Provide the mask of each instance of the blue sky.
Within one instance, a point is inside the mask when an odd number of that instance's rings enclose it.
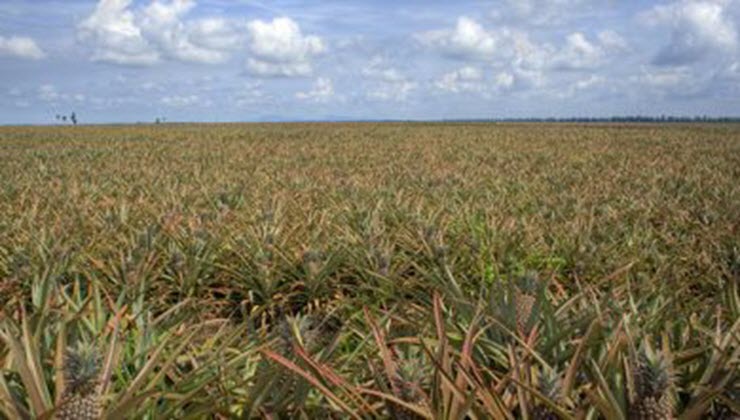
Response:
[[[55,115],[76,112],[82,122],[119,122],[152,121],[159,116],[171,121],[247,121],[321,119],[419,119],[634,115],[740,115],[740,0],[619,1],[615,0],[388,1],[330,0],[303,2],[295,0],[98,0],[3,0],[0,4],[0,123],[52,123]]]

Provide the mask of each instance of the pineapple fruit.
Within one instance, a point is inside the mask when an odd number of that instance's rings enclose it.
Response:
[[[531,331],[532,326],[531,322],[537,301],[538,293],[538,280],[534,275],[528,274],[516,282],[514,289],[514,301],[516,326],[518,334],[522,337],[527,337]]]
[[[629,418],[637,420],[660,420],[673,419],[673,407],[669,391],[672,385],[672,377],[670,361],[665,355],[653,351],[646,344],[632,361],[631,367],[634,384],[634,398],[630,406]]]
[[[92,420],[101,418],[102,408],[100,400],[99,381],[100,359],[93,345],[80,344],[79,346],[67,350],[64,360],[64,369],[63,373],[65,384],[65,389],[61,399],[61,403],[54,416],[55,420]]]
[[[419,404],[425,399],[421,387],[422,383],[426,377],[426,373],[421,355],[415,355],[418,357],[397,360],[395,364],[396,368],[395,376],[391,377],[391,388],[396,397],[411,404]],[[386,406],[392,419],[397,420],[414,420],[422,418],[419,415],[403,406],[386,400]]]
[[[563,398],[562,393],[562,382],[559,375],[554,372],[543,372],[545,371],[539,373],[538,390],[542,395],[546,397],[551,401],[558,404],[562,403]],[[556,420],[560,418],[551,408],[540,401],[534,408],[532,414],[532,419],[537,420]]]

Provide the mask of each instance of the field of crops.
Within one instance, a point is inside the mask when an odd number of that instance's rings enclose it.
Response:
[[[0,136],[0,418],[334,418],[455,419],[522,418],[527,419],[582,418],[597,419],[738,418],[740,404],[740,125],[608,125],[441,123],[305,124],[156,125],[95,127],[3,127]]]

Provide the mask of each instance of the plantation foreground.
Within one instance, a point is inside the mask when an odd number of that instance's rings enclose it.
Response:
[[[263,124],[0,128],[0,418],[153,418],[208,417],[457,419],[518,418],[738,418],[740,406],[740,125],[367,124]]]

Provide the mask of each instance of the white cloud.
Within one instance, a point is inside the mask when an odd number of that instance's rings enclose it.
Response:
[[[662,88],[674,88],[691,84],[693,82],[694,78],[693,74],[690,69],[686,67],[664,68],[657,69],[644,67],[641,70],[641,75],[632,78],[632,80],[651,87]]]
[[[94,12],[77,27],[80,39],[91,44],[94,48],[93,59],[120,64],[137,65],[151,65],[165,58],[183,61],[211,64],[219,63],[228,59],[231,51],[238,47],[243,38],[233,23],[225,19],[218,18],[186,19],[187,15],[197,4],[192,0],[154,0],[145,7],[132,10],[132,0],[100,0]]]
[[[562,24],[569,20],[586,15],[593,12],[594,6],[598,3],[603,3],[599,6],[605,6],[606,1],[588,0],[506,0],[505,7],[493,10],[493,17],[499,19],[516,20],[523,21],[530,25],[542,26]]]
[[[163,105],[176,108],[180,108],[189,107],[198,104],[207,105],[207,103],[203,103],[198,95],[173,95],[169,96],[161,97],[160,101]]]
[[[165,54],[177,60],[213,64],[225,61],[229,56],[228,52],[239,44],[239,36],[235,29],[224,19],[209,18],[188,22],[183,19],[195,6],[195,2],[191,0],[173,0],[169,2],[155,1],[141,11],[140,25],[146,37],[156,43]]]
[[[590,40],[583,32],[573,32],[566,37],[565,42],[561,47],[557,48],[548,45],[531,47],[533,59],[528,61],[537,65],[525,66],[531,69],[544,68],[549,68],[557,70],[592,70],[603,66],[615,57],[629,51],[629,45],[618,33],[612,30],[605,30],[598,33],[595,40]],[[545,66],[537,66],[543,64]]]
[[[530,89],[536,89],[544,87],[547,83],[547,78],[544,72],[538,69],[526,69],[516,66],[511,69],[499,72],[494,76],[492,88],[498,92],[523,91]]]
[[[79,93],[72,93],[60,92],[55,85],[49,84],[40,85],[37,91],[37,96],[39,100],[49,103],[81,103],[86,101],[86,95]]]
[[[488,59],[492,58],[496,51],[497,41],[495,34],[486,30],[476,21],[466,16],[462,16],[458,18],[455,28],[451,30],[439,30],[426,32],[416,35],[416,39],[424,45],[436,48],[450,55],[459,57],[470,58]]]
[[[514,84],[516,78],[511,73],[505,72],[500,72],[496,77],[495,81],[497,87],[505,89],[511,88]]]
[[[313,68],[310,62],[276,63],[274,63],[250,57],[247,60],[247,67],[252,75],[266,77],[297,77],[308,76],[312,74]]]
[[[254,20],[248,23],[247,27],[250,39],[249,48],[252,55],[247,62],[248,69],[254,74],[262,76],[284,76],[288,77],[308,75],[312,73],[312,59],[326,51],[324,43],[320,37],[312,35],[303,35],[298,24],[290,18],[280,17],[269,22],[258,20]]]
[[[233,22],[227,20],[222,18],[205,18],[194,22],[189,26],[190,37],[190,41],[196,45],[206,48],[220,50],[230,50],[238,48],[244,43],[244,36],[237,31]]]
[[[367,95],[369,99],[384,101],[389,101],[402,102],[407,100],[409,96],[418,86],[417,82],[406,81],[404,82],[380,85],[368,90]]]
[[[723,75],[727,77],[732,80],[735,80],[740,81],[740,61],[736,61],[727,66],[727,67],[723,73]]]
[[[77,27],[82,40],[92,43],[95,49],[93,56],[93,60],[110,62],[119,64],[140,65],[149,65],[159,61],[159,55],[143,36],[140,27],[136,24],[134,13],[128,9],[132,0],[101,0],[97,5],[95,11]]]
[[[566,44],[554,59],[555,67],[563,69],[591,69],[596,67],[602,63],[605,53],[601,46],[588,40],[584,34],[579,32],[576,32],[569,35],[566,40]]]
[[[374,56],[362,70],[362,75],[370,81],[370,85],[367,89],[366,97],[371,100],[405,102],[411,93],[417,88],[418,84],[410,79],[399,70],[387,64],[383,58],[379,56]]]
[[[375,79],[390,83],[402,82],[406,80],[406,77],[396,68],[386,66],[381,56],[377,56],[372,58],[368,65],[362,69],[362,75],[368,78]]]
[[[39,87],[38,92],[38,97],[43,101],[48,102],[52,102],[58,99],[60,95],[59,94],[55,86],[50,84],[46,84]]]
[[[482,91],[485,87],[483,83],[483,73],[478,67],[466,66],[456,70],[445,74],[439,79],[434,82],[434,84],[438,89],[454,93],[477,91]]]
[[[707,93],[712,87],[713,83],[716,79],[716,72],[698,71],[689,66],[643,66],[639,75],[633,76],[629,79],[634,85],[639,87],[640,89],[653,95],[688,98]],[[719,89],[726,93],[727,89]]]
[[[596,40],[591,40],[582,32],[573,32],[567,36],[563,45],[559,47],[548,43],[538,43],[532,40],[529,33],[523,30],[504,27],[497,29],[487,29],[472,19],[463,16],[459,18],[454,28],[431,31],[415,35],[416,39],[426,46],[437,50],[441,53],[464,61],[481,60],[529,73],[552,69],[559,70],[576,70],[591,69],[601,66],[611,57],[629,49],[626,42],[616,31],[606,30],[599,33]]]
[[[263,106],[271,102],[273,98],[265,92],[263,84],[261,81],[250,81],[236,86],[233,90],[230,96],[230,100],[238,107],[242,107]]]
[[[603,83],[607,80],[602,76],[592,75],[585,79],[579,80],[573,84],[574,90],[584,90],[589,89]]]
[[[588,91],[592,91],[597,87],[603,85],[607,80],[604,76],[593,74],[586,78],[576,80],[565,86],[559,86],[558,89],[551,91],[552,96],[562,99],[570,98],[583,94]]]
[[[729,15],[733,2],[728,0],[702,1],[683,0],[667,5],[659,5],[641,15],[642,20],[648,24],[659,26],[669,26],[671,30],[670,42],[662,48],[654,58],[654,63],[660,65],[682,65],[692,63],[702,59],[707,55],[713,53],[721,54],[736,51],[738,46],[738,31]]]
[[[326,102],[334,96],[334,90],[332,82],[330,79],[321,77],[316,80],[311,90],[304,92],[300,92],[296,93],[296,98],[303,100],[307,100],[317,102]]]
[[[598,39],[602,46],[606,49],[612,51],[621,52],[628,51],[630,48],[628,43],[620,34],[613,30],[605,30],[598,33]]]
[[[32,38],[26,37],[14,36],[6,37],[0,36],[0,56],[4,55],[36,60],[44,58],[45,54]]]
[[[575,48],[569,52],[561,51],[549,44],[539,44],[531,40],[528,33],[521,30],[504,27],[497,30],[488,30],[469,18],[461,17],[453,30],[437,30],[416,35],[416,39],[426,46],[434,48],[441,53],[465,62],[476,61],[487,62],[499,69],[500,78],[493,87],[499,90],[540,86],[546,83],[545,71],[554,67],[571,68],[570,61],[580,60],[578,56],[579,51]],[[470,81],[460,83],[460,75],[453,72],[444,76],[434,84],[439,88],[454,91],[477,90]]]
[[[504,35],[507,40],[505,44],[507,48],[503,55],[503,59],[512,63],[514,66],[525,69],[541,69],[547,67],[550,63],[555,52],[553,47],[548,44],[540,45],[532,41],[527,32],[519,31],[505,30]]]

